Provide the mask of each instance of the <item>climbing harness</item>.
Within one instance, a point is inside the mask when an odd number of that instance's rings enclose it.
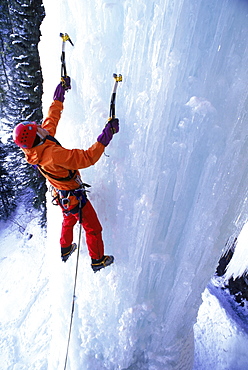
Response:
[[[113,74],[115,81],[112,94],[111,97],[110,108],[110,112],[108,121],[109,121],[114,118],[115,118],[115,106],[116,94],[118,83],[122,81],[122,76],[120,73],[118,77],[117,74]]]
[[[60,205],[63,209],[63,213],[67,215],[70,214],[78,214],[80,224],[82,221],[82,214],[81,210],[85,205],[88,199],[86,193],[90,191],[85,189],[90,187],[91,186],[85,183],[82,183],[79,188],[71,190],[62,190],[56,189],[53,187],[51,187],[52,199],[52,204],[55,205]],[[71,201],[72,197],[74,197],[74,203],[76,197],[76,202],[75,206],[71,209],[68,208],[73,205]]]
[[[69,171],[69,175],[66,177],[57,177],[46,171],[39,165],[37,165],[38,168],[45,177],[49,177],[54,180],[62,182],[65,181],[69,181],[75,178],[75,176],[77,173],[77,171],[75,170],[67,170]]]
[[[69,41],[72,46],[74,46],[74,45],[71,40],[68,34],[66,32],[65,34],[61,33],[60,32],[60,36],[62,39],[62,46],[61,63],[61,75],[62,87],[64,83],[66,88],[66,85],[64,79],[66,77],[67,77],[66,63],[65,58],[65,47],[66,41]]]

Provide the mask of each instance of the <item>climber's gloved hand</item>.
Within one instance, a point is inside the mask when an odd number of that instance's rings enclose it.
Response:
[[[114,134],[119,132],[119,119],[117,118],[113,118],[115,119],[112,119],[108,122],[100,135],[98,136],[97,141],[101,143],[106,147],[112,139]]]
[[[71,81],[69,76],[64,76],[62,77],[61,78],[61,83],[64,88],[66,91],[70,89],[71,89],[70,81],[71,83]]]
[[[65,91],[71,89],[70,82],[70,78],[68,75],[67,77],[63,77],[62,76],[61,81],[57,86],[54,93],[53,100],[57,100],[63,103],[65,98]]]

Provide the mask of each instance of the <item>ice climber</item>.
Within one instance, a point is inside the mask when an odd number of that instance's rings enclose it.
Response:
[[[112,139],[114,133],[119,132],[119,120],[116,118],[109,121],[93,145],[88,150],[76,149],[71,150],[63,148],[60,144],[54,137],[61,114],[65,97],[65,91],[71,89],[70,82],[70,77],[64,77],[54,91],[53,101],[49,109],[47,117],[41,125],[28,121],[22,122],[17,125],[13,132],[13,138],[15,143],[24,151],[27,162],[38,167],[40,171],[48,180],[52,186],[55,201],[61,207],[63,214],[63,218],[60,242],[61,248],[61,255],[62,261],[66,262],[70,255],[76,250],[77,246],[73,241],[73,228],[78,220],[86,232],[86,241],[91,261],[91,266],[94,272],[113,263],[115,257],[104,255],[104,244],[102,238],[102,228],[95,211],[91,203],[87,198],[85,188],[86,184],[83,183],[80,174],[78,170],[94,165],[99,159],[103,153],[105,148]]]

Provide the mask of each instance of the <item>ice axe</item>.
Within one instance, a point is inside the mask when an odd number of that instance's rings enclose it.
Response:
[[[62,39],[62,47],[61,64],[61,79],[63,83],[63,77],[67,77],[66,65],[65,58],[65,47],[66,41],[69,41],[73,47],[74,45],[71,40],[68,34],[66,32],[65,34],[61,33],[60,32],[60,36]]]
[[[111,98],[110,108],[110,112],[108,121],[109,121],[114,118],[115,118],[115,106],[116,94],[118,83],[122,81],[122,76],[120,73],[118,77],[117,74],[114,73],[113,76],[115,80],[115,81]]]

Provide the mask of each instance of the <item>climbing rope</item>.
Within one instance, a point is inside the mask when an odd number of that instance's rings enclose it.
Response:
[[[71,334],[73,318],[74,309],[76,296],[75,294],[76,290],[76,286],[78,270],[79,252],[81,240],[82,227],[81,224],[81,219],[79,219],[80,226],[79,235],[78,247],[77,256],[76,268],[74,284],[73,299],[72,301],[71,316],[69,331],[67,347],[64,369],[65,370],[66,370],[69,348]],[[122,75],[117,76],[117,74],[113,74],[115,81],[111,97],[110,108],[109,120],[115,118],[115,106],[116,94],[118,83],[122,81]],[[62,34],[59,35],[62,37],[63,43],[61,61],[62,61],[61,74],[62,76],[62,74],[66,75],[65,55],[64,50],[64,46],[66,41],[68,40],[72,43],[67,34],[64,35]],[[79,209],[81,210],[81,206],[79,206]],[[80,215],[81,215],[81,211],[80,211]]]
[[[64,370],[66,370],[68,356],[70,340],[72,327],[73,317],[75,304],[76,296],[75,294],[76,290],[76,286],[78,270],[79,252],[80,248],[81,238],[82,229],[82,225],[80,223],[79,236],[78,247],[77,254],[76,269],[75,273],[74,286],[73,297],[72,301],[71,316],[69,331],[67,347],[66,356],[65,361]]]

